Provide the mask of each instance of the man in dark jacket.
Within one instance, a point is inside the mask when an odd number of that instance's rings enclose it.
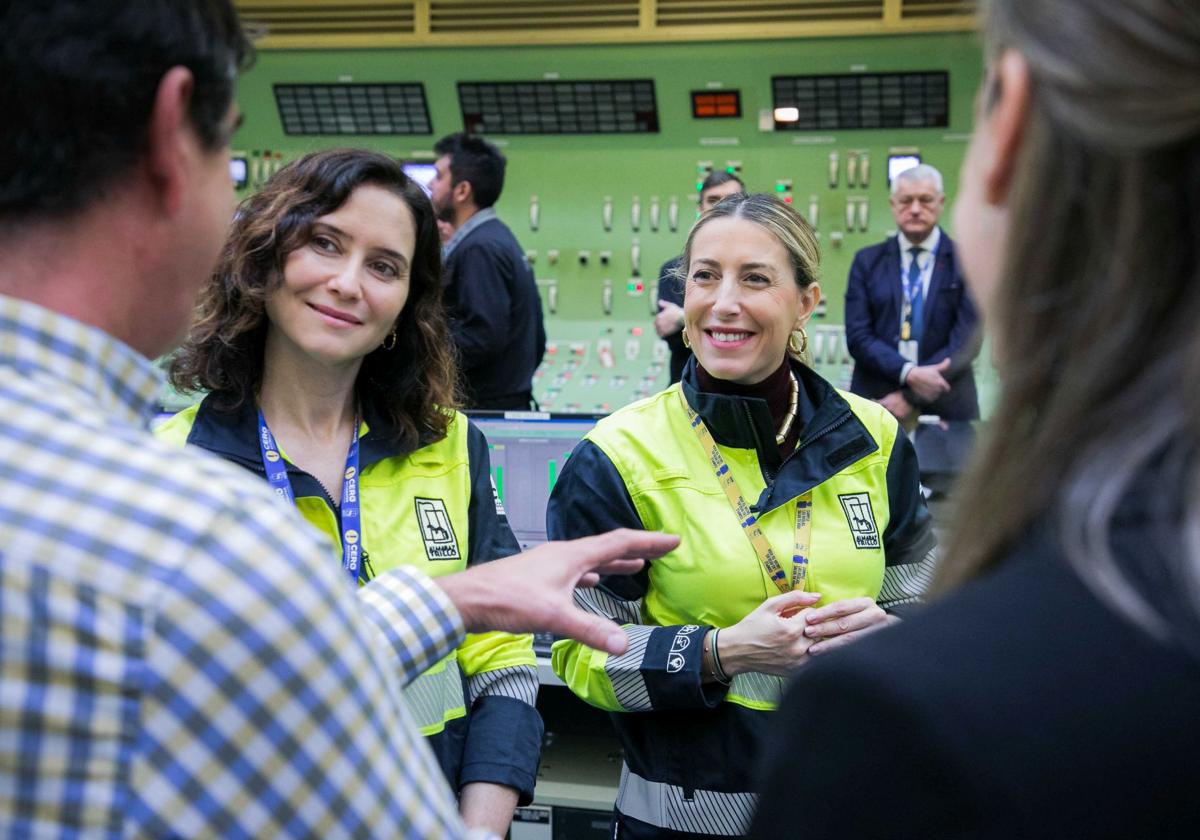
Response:
[[[857,252],[851,269],[845,300],[846,338],[855,365],[850,391],[880,402],[902,422],[918,414],[935,414],[946,420],[970,420],[980,417],[972,363],[979,350],[976,311],[964,285],[955,254],[955,243],[937,226],[945,201],[941,174],[931,166],[920,165],[900,173],[892,184],[891,207],[899,232],[896,237]]]
[[[534,278],[517,239],[491,208],[502,192],[506,160],[496,147],[483,139],[460,133],[445,137],[435,145],[437,173],[431,185],[431,199],[438,216],[453,225],[455,232],[445,246],[445,299],[450,315],[451,333],[457,349],[467,406],[471,408],[526,410],[532,401],[531,376],[541,361],[546,346],[543,316]]]
[[[685,365],[693,353],[683,344],[683,314],[684,280],[681,274],[686,274],[686,267],[681,266],[682,257],[678,256],[664,263],[660,269],[658,284],[658,311],[654,323],[657,334],[667,343],[670,350],[670,383],[679,382]],[[746,194],[745,185],[737,175],[718,169],[710,173],[702,183],[699,199],[699,210],[701,214],[706,213],[727,197]]]

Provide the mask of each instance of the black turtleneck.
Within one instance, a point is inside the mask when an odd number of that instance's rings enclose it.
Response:
[[[713,377],[697,360],[695,367],[699,391],[723,395],[756,398],[767,401],[775,430],[779,428],[788,410],[791,396],[791,386],[789,361],[786,357],[774,372],[758,383],[748,384],[738,383]],[[781,459],[785,459],[796,448],[803,425],[803,418],[796,416],[783,443],[778,448]]]

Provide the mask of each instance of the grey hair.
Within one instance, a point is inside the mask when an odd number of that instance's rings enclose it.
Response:
[[[901,181],[910,182],[929,180],[933,181],[936,190],[939,195],[944,195],[944,186],[943,177],[939,170],[931,165],[922,163],[904,170],[893,179],[891,186],[891,194],[895,195],[898,190]]]

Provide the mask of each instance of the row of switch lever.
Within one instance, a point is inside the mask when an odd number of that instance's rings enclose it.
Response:
[[[649,201],[648,216],[649,231],[656,232],[660,229],[661,206],[659,196],[652,196]],[[667,205],[667,226],[670,232],[678,232],[679,224],[679,199],[674,195],[669,198]],[[613,228],[613,200],[611,196],[605,196],[602,203],[601,214],[602,226],[605,232],[611,232]],[[630,209],[630,222],[632,232],[640,232],[642,225],[642,210],[640,197],[634,195]],[[537,195],[532,195],[530,199],[529,214],[529,223],[531,231],[538,231],[540,224],[540,201]]]

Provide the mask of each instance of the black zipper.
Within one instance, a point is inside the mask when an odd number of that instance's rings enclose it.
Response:
[[[843,425],[851,419],[852,415],[850,412],[845,412],[838,418],[807,439],[799,443],[795,451],[799,451],[813,442]]]
[[[298,467],[286,467],[288,472],[303,475],[309,478],[321,488],[324,500],[328,503],[328,507],[334,514],[337,527],[340,534],[342,527],[342,513],[339,505],[334,503],[330,492],[320,480]],[[367,548],[360,543],[360,580],[367,583],[375,577]],[[266,470],[260,462],[254,465],[255,471],[266,477]]]
[[[780,467],[782,473],[783,466],[802,449],[848,422],[853,416],[851,412],[846,412],[814,434],[797,445],[796,449],[783,460]],[[767,484],[760,498],[770,498],[773,487],[774,478],[767,471],[761,470]],[[757,514],[761,509],[757,502],[751,506],[751,511]],[[758,436],[752,425],[756,442],[757,447]]]
[[[321,488],[323,498],[327,502],[329,507],[335,514],[339,530],[341,526],[341,515],[339,505],[334,502],[331,495],[328,490],[321,481],[314,476],[299,468],[293,466],[285,466],[286,471],[291,474],[298,474],[309,478]],[[253,464],[254,471],[262,475],[264,480],[266,480],[266,472],[265,468],[260,461]]]
[[[769,488],[774,478],[763,465],[764,460],[761,456],[761,440],[758,434],[754,419],[748,403],[744,401],[739,401],[742,407],[754,441],[756,453],[760,453],[759,461],[760,465],[760,473],[763,477],[766,484]],[[755,509],[752,505],[751,510]]]

